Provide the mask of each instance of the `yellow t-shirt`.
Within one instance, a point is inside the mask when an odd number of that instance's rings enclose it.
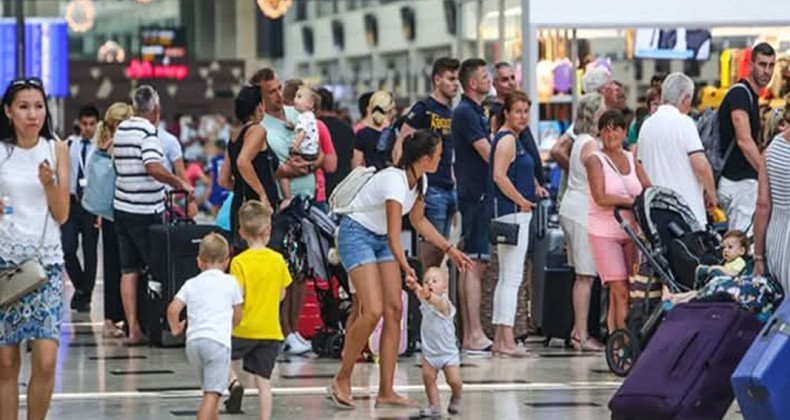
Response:
[[[232,259],[230,273],[237,278],[244,297],[243,314],[241,322],[233,331],[232,336],[247,339],[276,340],[283,340],[283,335],[280,324],[280,299],[281,291],[291,284],[292,280],[286,263],[282,255],[270,249],[253,249],[245,251]]]

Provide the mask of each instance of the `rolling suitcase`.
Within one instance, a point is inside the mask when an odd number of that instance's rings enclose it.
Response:
[[[197,275],[200,271],[197,265],[197,255],[202,238],[210,233],[215,232],[225,235],[221,228],[214,225],[199,225],[190,220],[178,217],[172,212],[174,196],[183,195],[184,191],[170,191],[167,195],[167,207],[169,214],[169,223],[151,226],[149,230],[149,249],[147,281],[142,281],[145,292],[140,300],[143,306],[140,312],[141,325],[151,344],[167,347],[184,345],[185,339],[183,335],[177,337],[170,334],[166,316],[167,307],[186,280]]]
[[[691,303],[678,305],[669,312],[641,354],[620,388],[608,404],[614,419],[631,419],[648,420],[659,419],[718,420],[723,418],[733,401],[733,392],[729,379],[743,355],[760,329],[760,323],[754,316],[740,309],[736,303]]]
[[[739,406],[743,415],[746,420],[777,420],[786,418],[790,413],[790,401],[787,397],[790,393],[790,300],[786,300],[776,311],[755,340],[741,361],[732,377],[732,383]]]
[[[545,228],[541,227],[542,223],[538,222],[537,225],[532,256],[532,287],[530,299],[530,315],[534,324],[538,329],[542,329],[543,325],[543,306],[545,298],[544,295],[546,276],[547,259],[549,254],[553,251],[560,252],[564,246],[564,236],[563,231],[556,226],[552,226]]]

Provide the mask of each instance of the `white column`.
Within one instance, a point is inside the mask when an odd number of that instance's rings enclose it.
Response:
[[[530,109],[530,127],[535,138],[538,139],[539,108],[538,104],[536,75],[535,72],[538,59],[538,52],[536,28],[530,23],[529,0],[522,0],[522,12],[521,16],[522,38],[522,88],[527,92],[531,99],[533,105]]]

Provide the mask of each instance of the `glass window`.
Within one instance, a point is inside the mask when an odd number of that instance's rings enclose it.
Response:
[[[303,21],[307,19],[308,12],[308,8],[307,6],[308,0],[296,0],[296,20],[299,21]]]
[[[357,5],[357,0],[347,0],[346,4],[347,6],[347,10],[353,10],[357,9],[358,3]]]
[[[315,0],[316,6],[316,16],[321,17],[326,16],[337,12],[337,0]]]

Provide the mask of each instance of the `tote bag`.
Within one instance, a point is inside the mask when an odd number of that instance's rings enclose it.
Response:
[[[83,197],[81,203],[84,209],[90,213],[113,222],[113,205],[116,177],[116,173],[112,157],[105,151],[97,150],[90,154],[86,168],[86,185],[83,191]]]

